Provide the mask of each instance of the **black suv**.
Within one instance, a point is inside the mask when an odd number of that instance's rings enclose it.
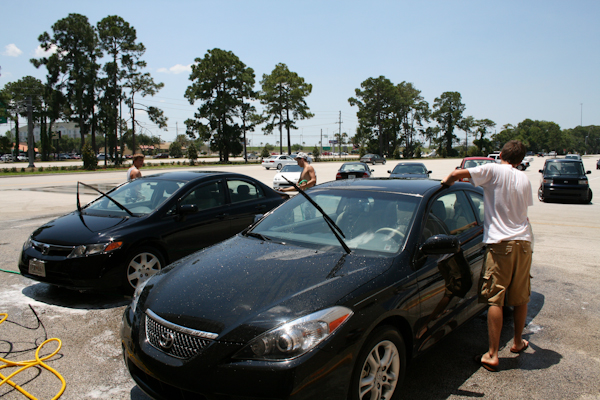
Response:
[[[542,175],[540,186],[538,190],[538,197],[540,201],[546,201],[554,199],[559,200],[573,200],[585,203],[590,203],[592,199],[592,191],[589,187],[588,180],[586,174],[591,174],[591,171],[584,171],[583,161],[568,159],[549,159],[545,162],[543,170],[539,170]]]

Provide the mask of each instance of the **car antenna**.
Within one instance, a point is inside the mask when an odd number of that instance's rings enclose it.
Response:
[[[320,206],[293,182],[288,179],[284,176],[281,176],[289,183],[315,207],[322,215],[324,219],[346,252],[349,254],[351,253],[351,249],[350,249],[342,238],[343,236],[345,239],[345,236],[340,228],[335,223],[324,211]]]

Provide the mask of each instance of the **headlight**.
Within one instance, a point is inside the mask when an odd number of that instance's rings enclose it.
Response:
[[[131,304],[131,308],[133,313],[135,313],[138,303],[141,294],[144,288],[149,281],[149,279],[146,279],[138,284],[134,292],[133,298]]]
[[[31,247],[32,247],[32,239],[30,235],[23,245],[23,250],[25,250]]]
[[[261,335],[249,342],[250,343],[234,356],[239,359],[253,359],[279,361],[288,360],[299,356],[309,351],[329,337],[347,320],[352,316],[353,312],[345,307],[337,306],[326,309],[292,321]]]
[[[87,256],[97,254],[107,253],[118,249],[122,247],[123,243],[124,242],[119,241],[115,242],[112,242],[96,244],[84,245],[80,245],[74,248],[67,258],[73,258]]]
[[[578,184],[581,185],[588,185],[588,180],[586,179],[582,179],[584,180],[578,180]]]

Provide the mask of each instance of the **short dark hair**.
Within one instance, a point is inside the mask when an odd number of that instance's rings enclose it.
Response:
[[[526,154],[526,148],[524,144],[520,141],[516,140],[511,140],[503,146],[500,154],[500,158],[505,161],[512,165],[516,165],[521,163]]]

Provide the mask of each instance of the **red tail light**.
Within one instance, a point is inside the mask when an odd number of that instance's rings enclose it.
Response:
[[[342,179],[342,175],[339,171],[336,175],[336,180],[338,180]]]
[[[364,172],[363,174],[363,178],[368,178],[369,177],[368,173]]]

